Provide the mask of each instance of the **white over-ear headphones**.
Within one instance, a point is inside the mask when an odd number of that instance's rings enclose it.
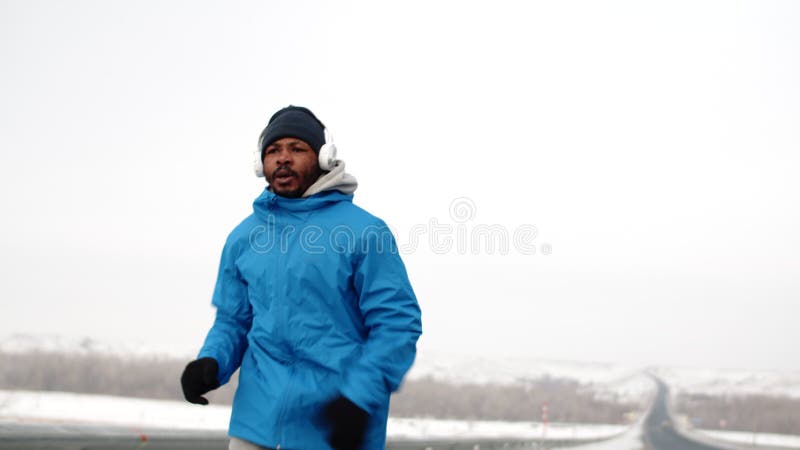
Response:
[[[325,171],[331,170],[336,166],[337,156],[337,149],[327,128],[324,128],[325,143],[321,147],[319,151],[318,157],[320,168]],[[257,177],[263,177],[265,176],[264,172],[262,154],[261,150],[262,144],[260,139],[254,157],[254,172]]]

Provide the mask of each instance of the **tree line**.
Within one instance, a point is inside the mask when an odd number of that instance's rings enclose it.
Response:
[[[625,423],[644,407],[643,402],[627,402],[605,396],[600,399],[590,387],[569,379],[545,377],[511,385],[466,383],[456,384],[429,378],[407,380],[392,399],[390,414],[397,417],[423,417],[447,419],[484,420],[540,421],[542,413],[542,405],[547,401],[550,422],[605,423],[618,424]],[[0,389],[15,390],[60,391],[158,399],[183,400],[179,379],[187,361],[161,358],[126,358],[101,354],[71,354],[40,352],[18,354],[0,352]],[[210,402],[218,404],[231,404],[237,381],[236,373],[228,384],[208,395]]]
[[[771,433],[800,435],[800,399],[788,397],[778,397],[763,395],[720,395],[680,394],[676,400],[676,413],[687,416],[694,427],[699,428],[722,430],[734,430]]]

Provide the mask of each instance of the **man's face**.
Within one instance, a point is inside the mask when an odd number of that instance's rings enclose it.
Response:
[[[276,140],[266,147],[263,161],[264,173],[272,191],[278,195],[293,198],[298,198],[318,179],[322,172],[320,168],[317,155],[306,142],[296,138],[289,137]]]

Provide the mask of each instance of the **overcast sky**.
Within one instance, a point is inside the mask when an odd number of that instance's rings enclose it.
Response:
[[[489,355],[515,354],[568,360],[711,367],[800,370],[800,209],[798,205],[800,157],[800,2],[645,2],[398,2],[0,1],[0,281],[2,289],[0,334],[42,333],[140,341],[159,346],[198,349],[214,317],[210,302],[220,252],[228,232],[249,213],[265,182],[252,175],[252,151],[270,114],[288,104],[309,106],[329,127],[350,172],[360,179],[354,202],[386,220],[394,228],[424,315],[420,349]],[[536,227],[523,244],[511,242],[508,253],[482,246],[456,246],[458,232],[469,242],[483,230],[512,234]],[[432,230],[450,226],[451,249],[431,245]]]

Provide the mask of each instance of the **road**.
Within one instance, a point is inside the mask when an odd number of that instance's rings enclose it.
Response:
[[[131,429],[93,426],[38,424],[0,424],[0,449],[31,450],[118,450],[131,449],[154,450],[222,450],[227,449],[227,437],[222,433],[192,433],[169,431],[143,432]]]
[[[644,424],[644,435],[645,443],[649,446],[649,450],[726,450],[722,447],[716,447],[689,440],[685,438],[676,431],[673,423],[668,413],[667,407],[668,389],[663,382],[656,380],[658,389],[657,396],[654,403]]]

